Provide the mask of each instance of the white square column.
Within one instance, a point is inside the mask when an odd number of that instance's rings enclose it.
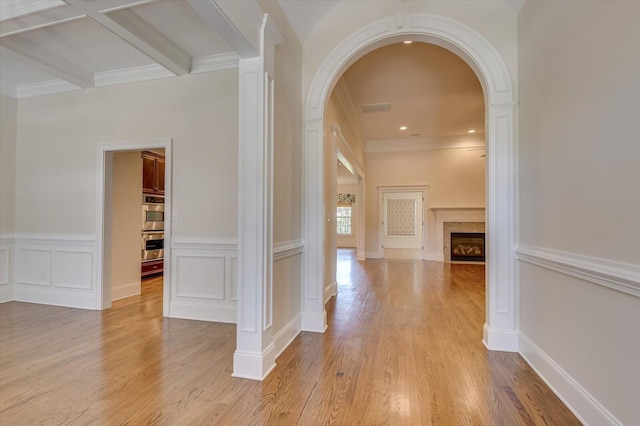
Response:
[[[238,197],[239,201],[238,222],[238,287],[237,344],[234,356],[234,376],[262,381],[275,366],[275,347],[273,341],[272,318],[273,294],[272,277],[273,255],[273,151],[275,47],[283,38],[268,16],[265,14],[260,31],[260,56],[240,59],[239,64],[239,170]]]

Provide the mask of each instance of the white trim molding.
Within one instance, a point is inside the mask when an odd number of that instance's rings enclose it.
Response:
[[[33,235],[21,234],[15,236],[13,260],[14,267],[13,300],[25,302],[88,309],[97,309],[98,289],[96,285],[97,259],[96,254],[97,250],[95,237],[83,235]]]
[[[515,131],[514,119],[516,100],[506,63],[492,44],[473,28],[454,20],[436,15],[417,13],[392,15],[364,26],[347,37],[329,53],[317,70],[311,82],[306,99],[304,121],[304,181],[305,189],[304,222],[305,258],[302,294],[303,331],[309,317],[319,331],[326,327],[316,323],[326,316],[322,298],[325,283],[324,198],[324,113],[327,99],[339,76],[355,61],[373,50],[405,39],[409,35],[413,40],[437,45],[451,51],[467,62],[477,75],[485,93],[486,109],[487,195],[487,304],[485,344],[491,349],[517,351],[517,343],[511,339],[511,347],[495,347],[489,337],[493,332],[512,335],[517,333],[517,299],[515,265],[516,210],[517,191]]]
[[[282,353],[292,342],[301,332],[301,318],[299,313],[287,324],[279,331],[274,334],[274,343],[276,354],[276,358],[282,354]]]
[[[584,425],[622,425],[622,423],[595,398],[547,354],[525,335],[520,332],[519,339],[520,354],[525,360],[542,379]]]
[[[0,303],[8,302],[14,300],[14,263],[15,243],[13,235],[0,235]]]
[[[238,259],[237,241],[233,238],[199,238],[181,237],[174,239],[171,243],[171,297],[169,307],[170,316],[176,318],[229,323],[236,323],[237,317]]]
[[[526,245],[520,245],[516,251],[518,260],[568,275],[640,298],[640,266],[582,255]]]
[[[273,262],[297,255],[304,253],[304,242],[301,240],[293,240],[291,241],[280,242],[278,243],[274,243],[273,250]]]
[[[451,138],[427,138],[407,139],[385,140],[370,140],[366,142],[365,152],[370,153],[398,152],[425,151],[432,150],[455,149],[480,149],[485,147],[484,134],[475,134],[471,136],[464,136]]]

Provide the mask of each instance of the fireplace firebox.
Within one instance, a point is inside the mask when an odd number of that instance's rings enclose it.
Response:
[[[451,250],[451,261],[485,261],[485,233],[459,233],[451,232],[451,242],[450,246]]]

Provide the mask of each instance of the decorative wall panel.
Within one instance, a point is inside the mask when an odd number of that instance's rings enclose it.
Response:
[[[402,236],[411,235],[415,235],[416,231],[416,209],[415,200],[411,199],[389,199],[387,202],[387,214],[386,235],[393,235]]]

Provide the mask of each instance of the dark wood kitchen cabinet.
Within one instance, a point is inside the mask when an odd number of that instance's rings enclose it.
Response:
[[[148,151],[142,151],[143,171],[143,182],[142,184],[144,193],[160,194],[164,194],[165,184],[165,160],[163,155]]]

